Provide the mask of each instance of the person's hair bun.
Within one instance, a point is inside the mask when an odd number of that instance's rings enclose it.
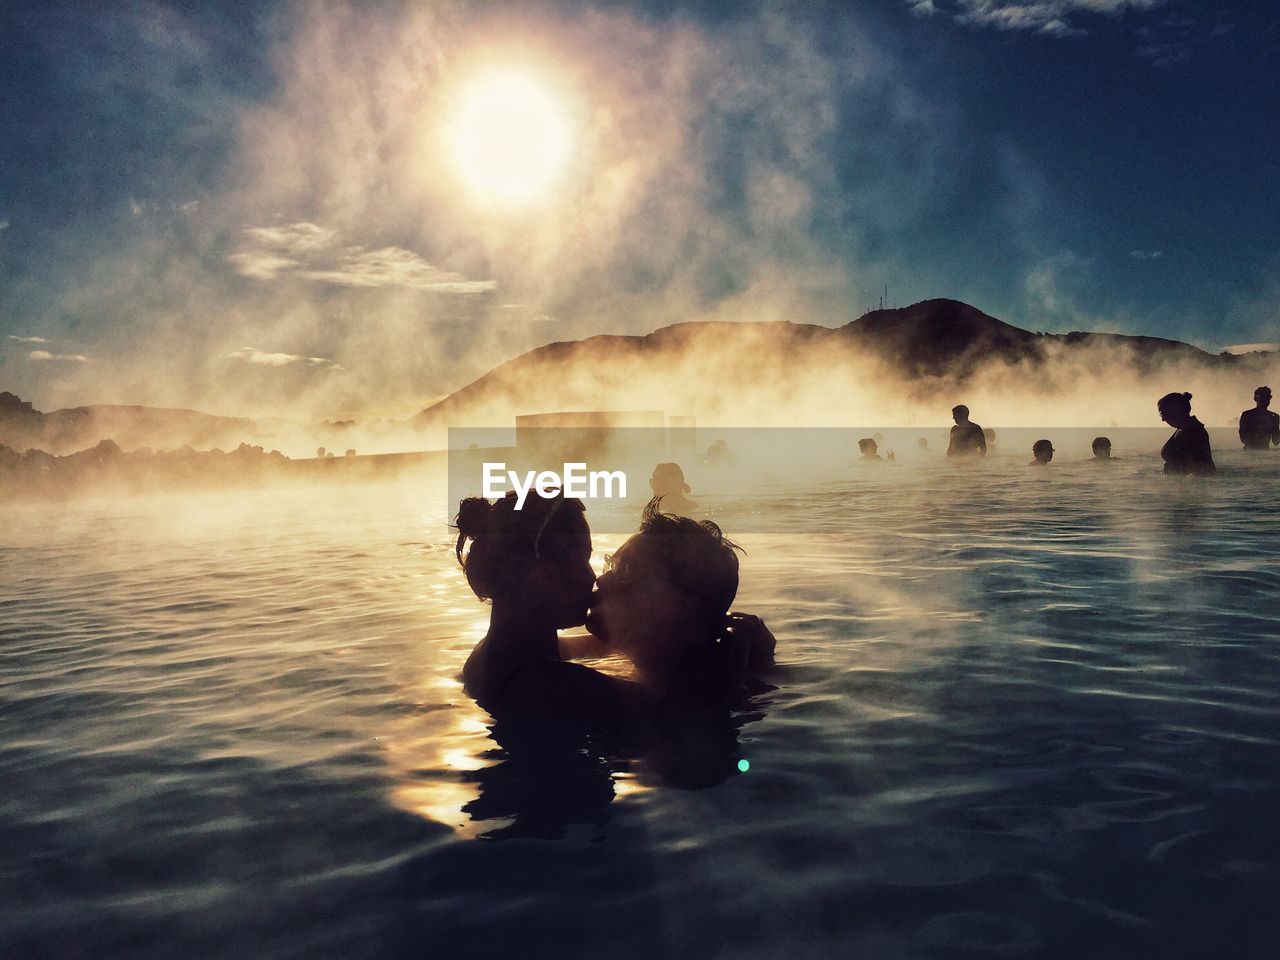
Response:
[[[1189,392],[1183,392],[1182,394],[1183,398],[1189,401],[1192,399],[1192,394]]]
[[[478,497],[468,497],[460,502],[455,524],[461,537],[475,538],[489,531],[493,511],[492,506],[488,500]]]

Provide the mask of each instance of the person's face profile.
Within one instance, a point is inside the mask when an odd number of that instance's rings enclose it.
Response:
[[[664,558],[642,534],[637,534],[606,559],[606,570],[597,581],[586,623],[588,631],[629,656],[639,665],[660,658],[669,643],[677,642],[697,620],[697,598],[674,584],[666,574]]]

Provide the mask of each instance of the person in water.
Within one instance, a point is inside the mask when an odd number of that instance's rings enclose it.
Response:
[[[951,411],[956,424],[951,429],[947,457],[985,456],[987,449],[983,428],[969,419],[969,409],[964,405],[957,405]]]
[[[987,428],[983,428],[983,433],[986,451],[990,451],[994,448],[996,439],[996,433],[994,429],[989,427]]]
[[[716,706],[728,705],[740,696],[744,680],[772,664],[776,641],[759,618],[729,611],[739,585],[737,548],[714,523],[661,513],[656,502],[648,504],[640,530],[607,559],[607,570],[598,578],[585,627],[603,648],[631,659],[641,686],[660,703],[682,702]]]
[[[621,726],[637,695],[634,684],[561,660],[557,630],[584,623],[596,578],[590,563],[591,539],[582,501],[561,496],[543,497],[532,491],[520,511],[513,491],[495,503],[475,496],[461,501],[455,523],[458,533],[455,551],[475,596],[493,604],[488,632],[469,655],[462,672],[465,691],[500,723],[512,720],[523,726],[568,728],[576,731]]]
[[[1254,393],[1255,407],[1241,413],[1239,420],[1239,436],[1245,450],[1267,450],[1272,445],[1280,445],[1280,414],[1268,410],[1272,395],[1270,388],[1266,386],[1259,386]]]
[[[727,463],[731,458],[727,443],[722,439],[717,439],[708,448],[702,461],[703,465],[719,465]]]
[[[1047,465],[1051,462],[1054,453],[1054,449],[1051,442],[1047,439],[1040,439],[1033,444],[1033,459],[1029,465],[1042,467]]]
[[[1109,462],[1113,460],[1111,453],[1112,445],[1110,439],[1104,436],[1100,436],[1095,438],[1092,442],[1092,448],[1093,456],[1090,462]]]
[[[666,513],[686,515],[697,507],[696,503],[685,496],[691,489],[685,478],[681,467],[673,462],[657,464],[649,481],[653,497],[659,499],[661,510]]]
[[[1168,393],[1158,401],[1158,410],[1162,420],[1176,429],[1161,450],[1165,473],[1200,475],[1213,474],[1216,469],[1212,456],[1208,434],[1202,423],[1191,414],[1191,393]]]
[[[883,446],[884,440],[884,436],[882,432],[875,432],[871,439],[874,440],[878,454],[879,448]],[[883,455],[883,460],[891,462],[895,460],[894,450],[890,449]],[[861,440],[859,446],[861,447]]]
[[[863,438],[858,441],[861,462],[879,463],[883,462],[878,453],[878,448],[877,441],[873,438]]]

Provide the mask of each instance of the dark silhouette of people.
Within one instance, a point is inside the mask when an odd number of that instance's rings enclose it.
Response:
[[[639,531],[606,560],[607,568],[598,580],[586,621],[587,630],[608,648],[629,658],[635,666],[637,680],[656,702],[727,706],[740,699],[744,682],[773,663],[775,639],[758,617],[728,612],[738,588],[737,546],[726,539],[715,523],[661,513],[656,502],[649,503]]]
[[[753,677],[773,661],[774,639],[759,618],[726,613],[737,588],[737,556],[714,524],[660,513],[656,497],[646,508],[641,530],[615,554],[597,592],[589,561],[592,544],[581,501],[560,496],[541,497],[534,491],[517,511],[514,494],[495,502],[470,497],[459,505],[456,552],[472,591],[493,603],[489,629],[462,669],[465,691],[493,716],[492,734],[506,758],[473,775],[481,794],[463,809],[475,820],[507,820],[485,837],[556,837],[570,823],[603,823],[614,795],[611,757],[638,756],[668,785],[691,788],[711,786],[740,772],[737,729],[763,714],[735,715],[729,709],[745,696],[772,689]],[[636,652],[642,686],[561,658]],[[582,636],[592,645],[575,651],[556,630],[585,622],[590,609],[600,637]]]
[[[878,446],[875,438],[863,438],[858,441],[860,456],[860,462],[869,463],[880,463],[884,462],[878,453]]]
[[[956,424],[951,429],[948,449],[946,455],[950,457],[976,457],[985,456],[987,449],[983,428],[969,419],[969,408],[964,405],[957,405],[951,411]]]
[[[1208,434],[1202,423],[1191,414],[1191,393],[1168,393],[1158,401],[1158,410],[1162,420],[1176,429],[1161,450],[1165,473],[1174,474],[1205,475],[1214,473],[1216,469],[1212,456]]]
[[[884,442],[884,436],[882,432],[875,432],[872,437],[876,445],[877,452]],[[893,450],[889,449],[883,456],[884,461],[895,461],[895,456]],[[861,440],[860,447],[861,449]]]
[[[730,454],[727,443],[722,439],[717,439],[708,448],[703,459],[703,463],[709,465],[714,465],[727,463],[730,458]]]
[[[1104,436],[1094,438],[1092,442],[1092,448],[1093,456],[1090,462],[1100,463],[1103,462],[1110,462],[1114,459],[1111,454],[1112,446],[1110,439]]]
[[[1033,459],[1029,465],[1041,467],[1046,466],[1053,460],[1054,449],[1051,442],[1047,439],[1039,439],[1033,445]]]
[[[500,723],[571,733],[623,727],[640,694],[636,685],[560,659],[557,630],[584,623],[596,578],[590,564],[591,539],[581,500],[542,496],[530,491],[522,510],[517,510],[515,493],[495,502],[476,497],[462,500],[455,523],[459,532],[455,549],[474,594],[493,603],[489,630],[467,658],[462,674],[465,691]],[[469,540],[471,545],[464,558],[463,549]]]
[[[1259,386],[1254,393],[1255,407],[1242,412],[1239,419],[1239,436],[1245,450],[1267,450],[1272,445],[1280,445],[1280,414],[1268,410],[1272,395],[1270,388],[1266,386]]]
[[[660,510],[665,513],[686,515],[697,507],[696,503],[685,496],[691,489],[685,478],[681,467],[673,462],[657,463],[649,482],[653,497],[660,500]]]

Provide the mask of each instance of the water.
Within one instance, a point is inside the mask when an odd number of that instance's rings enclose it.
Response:
[[[1213,482],[1164,479],[1150,456],[1102,468],[1063,462],[1032,472],[1019,453],[976,470],[903,463],[789,490],[772,503],[732,498],[715,513],[748,550],[737,608],[762,614],[778,636],[781,667],[727,731],[674,731],[667,747],[648,756],[502,752],[455,679],[487,616],[458,573],[440,503],[420,484],[141,499],[4,510],[0,561],[0,955],[8,957],[834,957],[1275,957],[1280,896],[1280,604],[1278,458],[1224,454]],[[601,554],[622,540],[597,537]]]

